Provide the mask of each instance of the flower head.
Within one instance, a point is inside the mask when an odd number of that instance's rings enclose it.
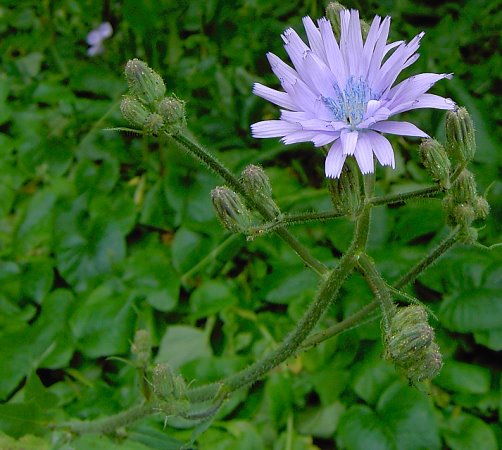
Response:
[[[109,22],[103,22],[95,29],[89,32],[86,39],[89,46],[88,51],[88,55],[92,57],[102,53],[104,50],[103,41],[111,36],[113,32],[113,28]]]
[[[326,177],[338,178],[348,154],[354,156],[363,174],[374,172],[374,154],[381,165],[395,166],[394,153],[390,143],[381,133],[387,133],[408,136],[429,137],[426,133],[409,122],[388,120],[392,115],[418,108],[455,109],[455,103],[449,99],[426,93],[441,78],[451,78],[451,74],[425,73],[413,76],[393,86],[401,71],[417,60],[419,43],[424,34],[420,33],[408,43],[399,41],[387,44],[391,17],[375,17],[364,42],[362,36],[358,10],[342,10],[340,14],[341,32],[340,43],[336,40],[330,22],[325,18],[318,20],[318,29],[310,17],[304,17],[303,22],[308,39],[308,47],[293,29],[287,29],[282,36],[285,49],[293,64],[294,70],[271,52],[267,57],[274,73],[278,77],[285,92],[278,91],[258,83],[254,84],[253,93],[281,107],[280,120],[267,120],[251,125],[252,136],[259,138],[281,137],[284,144],[312,141],[316,147],[331,144],[325,163]]]

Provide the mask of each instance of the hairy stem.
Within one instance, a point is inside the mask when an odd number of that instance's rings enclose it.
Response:
[[[403,276],[392,286],[398,289],[405,286],[417,278],[417,276],[430,266],[432,264],[457,242],[459,235],[460,229],[457,225],[444,240]]]
[[[226,184],[245,199],[249,206],[256,210],[268,221],[272,221],[274,218],[264,205],[256,202],[247,194],[239,180],[213,155],[197,143],[188,137],[182,134],[171,135],[173,140],[177,143],[192,156],[202,163],[208,168],[212,170],[224,180]],[[328,271],[327,267],[313,256],[308,249],[304,246],[288,231],[282,227],[278,227],[275,231],[299,256],[304,262],[309,267],[319,274],[324,274]]]
[[[125,426],[154,413],[156,410],[152,403],[146,403],[144,404],[134,406],[129,409],[115,415],[90,421],[71,421],[58,424],[56,427],[66,429],[77,434],[94,434],[101,433],[105,434],[114,432],[118,428]]]
[[[441,192],[442,188],[439,186],[432,186],[430,187],[421,189],[409,192],[396,194],[392,194],[378,197],[371,198],[370,200],[371,204],[375,206],[402,203],[414,198],[427,197],[431,197]]]
[[[333,211],[327,211],[325,212],[304,213],[294,214],[285,214],[275,220],[276,221],[267,222],[259,226],[253,227],[249,230],[250,237],[259,236],[275,231],[280,227],[301,224],[309,222],[322,222],[341,217],[345,214]]]
[[[324,277],[317,295],[295,328],[277,348],[260,360],[243,370],[221,381],[190,390],[188,396],[191,402],[202,402],[212,399],[220,389],[228,393],[232,392],[240,388],[253,384],[271,369],[284,361],[296,352],[318,322],[324,313],[336,297],[343,282],[352,271],[357,261],[357,255],[363,251],[366,245],[369,228],[371,205],[367,204],[363,209],[357,220],[353,240],[348,250],[341,258],[337,267]]]

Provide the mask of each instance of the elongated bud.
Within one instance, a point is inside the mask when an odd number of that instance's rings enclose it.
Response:
[[[453,184],[450,190],[450,193],[453,197],[456,203],[463,203],[472,204],[476,201],[477,195],[476,185],[473,174],[469,171],[464,169],[460,174],[457,179]]]
[[[250,212],[243,203],[238,194],[225,187],[217,187],[211,191],[211,197],[216,213],[222,224],[226,229],[235,233],[245,232],[251,225],[252,221],[252,217]]]
[[[168,127],[170,131],[180,131],[186,125],[185,106],[185,102],[181,100],[174,96],[170,96],[162,99],[158,105],[157,111],[163,118],[167,127]]]
[[[447,149],[460,163],[467,163],[473,159],[476,151],[475,132],[472,119],[465,106],[453,111],[448,111],[446,121],[446,127]]]
[[[361,188],[359,176],[359,172],[349,159],[343,167],[339,179],[328,179],[327,181],[329,190],[334,208],[339,214],[347,214],[355,217],[360,209],[361,205]]]
[[[161,364],[156,364],[152,372],[152,384],[154,393],[157,397],[160,400],[168,402],[174,400],[185,400],[187,388],[185,382],[181,375],[175,373],[167,363],[159,363]]]
[[[260,166],[252,165],[248,165],[241,174],[241,181],[246,193],[258,203],[266,207],[269,212],[275,216],[280,215],[280,210],[272,198],[272,189],[269,178]]]
[[[166,89],[165,85],[161,77],[144,62],[135,58],[136,59],[129,60],[125,68],[125,74],[129,87],[129,94],[136,96],[139,100],[148,105],[153,105],[165,95]]]
[[[132,125],[136,127],[143,128],[147,120],[150,113],[137,98],[129,95],[124,95],[121,101],[120,109],[122,114],[127,121]]]
[[[336,39],[340,42],[341,27],[340,12],[348,9],[338,2],[330,2],[326,8],[326,16],[331,22]],[[363,38],[366,38],[369,30],[369,26],[364,20],[360,20],[361,25],[361,29]]]
[[[392,361],[398,370],[402,373],[413,383],[431,379],[438,374],[442,366],[442,357],[434,337],[434,331],[429,325],[427,319],[427,311],[421,306],[415,305],[399,308],[391,320],[389,330],[386,331],[384,339],[385,358]]]
[[[145,368],[149,364],[151,356],[151,341],[149,331],[142,329],[136,331],[133,343],[131,347],[131,351],[136,357],[137,362],[138,366]]]
[[[419,151],[422,162],[433,180],[438,182],[443,188],[448,189],[450,186],[450,176],[451,164],[446,151],[442,145],[436,139],[424,139],[420,146]]]

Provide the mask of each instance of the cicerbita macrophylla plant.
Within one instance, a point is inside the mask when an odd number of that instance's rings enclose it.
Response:
[[[475,221],[486,217],[490,206],[477,193],[473,176],[465,167],[474,156],[475,144],[472,122],[465,108],[455,109],[452,101],[425,92],[433,83],[450,75],[424,74],[409,78],[394,86],[397,76],[415,60],[421,33],[409,43],[387,43],[390,19],[375,18],[370,26],[359,22],[359,12],[342,10],[339,15],[339,43],[328,19],[320,19],[318,29],[310,18],[304,18],[310,49],[291,28],[284,33],[285,47],[296,69],[290,68],[273,55],[268,56],[286,92],[281,92],[256,84],[253,92],[284,108],[281,120],[260,122],[251,126],[256,137],[282,136],[285,143],[313,141],[315,145],[331,144],[326,163],[326,175],[331,178],[329,188],[333,205],[332,210],[294,214],[281,211],[273,196],[271,181],[262,167],[250,164],[237,177],[210,152],[196,142],[186,127],[184,103],[173,96],[167,96],[162,78],[142,61],[132,60],[125,66],[129,89],[122,101],[122,113],[138,133],[155,137],[161,135],[223,179],[224,185],[213,189],[211,195],[216,215],[226,230],[253,239],[269,233],[283,240],[319,278],[318,289],[302,316],[279,345],[246,368],[215,382],[204,384],[187,382],[166,363],[152,366],[146,333],[138,331],[133,346],[134,364],[142,380],[142,400],[138,405],[115,416],[90,422],[69,422],[62,425],[75,433],[97,432],[122,427],[146,415],[158,413],[191,421],[210,420],[234,391],[251,385],[292,356],[332,337],[367,319],[367,315],[379,308],[382,318],[383,354],[411,384],[429,383],[441,369],[442,359],[433,328],[428,324],[428,309],[402,289],[458,242],[475,242]],[[410,199],[442,196],[447,223],[452,229],[449,235],[392,283],[384,279],[367,250],[372,209],[382,205],[406,203]],[[381,132],[426,137],[426,133],[409,123],[388,120],[393,114],[421,107],[449,109],[445,144],[429,138],[422,142],[419,154],[432,181],[429,187],[406,193],[374,196],[374,154],[382,165],[394,165],[394,152]],[[321,261],[287,229],[291,225],[332,220],[342,216],[350,217],[354,221],[353,235],[347,250],[335,261]],[[332,327],[323,323],[322,317],[337,298],[343,283],[356,270],[362,274],[376,300]],[[413,305],[400,306],[397,299]],[[364,41],[361,29],[367,31]]]
[[[401,41],[387,43],[391,18],[375,17],[364,41],[358,11],[341,9],[340,14],[340,36],[339,43],[335,38],[331,24],[326,18],[319,19],[317,27],[310,17],[304,17],[303,22],[307,35],[309,47],[291,27],[282,34],[284,47],[295,68],[289,66],[272,53],[266,55],[285,92],[275,90],[258,83],[254,84],[253,93],[281,107],[280,120],[268,120],[256,123],[251,126],[253,136],[259,138],[281,137],[284,144],[312,141],[316,147],[330,145],[325,164],[326,177],[339,178],[346,156],[354,156],[363,174],[374,173],[374,154],[382,166],[395,166],[394,152],[389,141],[380,133],[386,133],[407,136],[428,137],[427,133],[408,122],[389,120],[394,115],[417,108],[455,109],[455,103],[451,100],[426,92],[438,81],[444,78],[451,78],[451,74],[424,73],[410,77],[394,85],[400,73],[418,59],[417,51],[424,32],[420,33],[408,43]]]

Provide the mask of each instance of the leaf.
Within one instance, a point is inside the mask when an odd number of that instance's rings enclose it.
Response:
[[[129,349],[129,343],[133,333],[135,318],[135,313],[133,309],[133,298],[130,293],[123,291],[112,281],[98,287],[84,299],[74,312],[70,320],[70,325],[77,342],[77,347],[89,358],[127,353]]]
[[[438,427],[435,418],[431,400],[416,389],[402,384],[401,382],[397,382],[392,385],[383,393],[378,402],[376,410],[379,416],[391,432],[397,445],[400,450],[414,450],[425,449],[432,450],[441,448],[441,444]]]
[[[386,428],[385,425],[373,411],[368,406],[356,405],[349,408],[342,416],[338,425],[337,439],[337,443],[340,447],[352,450],[365,450],[369,449],[376,450],[396,450],[403,447],[397,447],[390,433]]]
[[[0,336],[0,367],[2,367],[2,377],[0,377],[0,398],[5,398],[16,386],[22,379],[38,367],[44,367],[44,360],[47,358],[61,346],[71,355],[73,351],[71,340],[59,341],[67,327],[66,320],[69,308],[73,302],[73,295],[67,290],[59,289],[48,295],[43,304],[40,316],[30,327],[24,327],[10,333],[6,333]]]
[[[180,284],[179,277],[172,267],[167,248],[159,244],[156,239],[147,246],[136,251],[127,259],[123,279],[130,287],[131,291],[135,293],[138,297],[145,297],[148,303],[158,310],[166,312],[175,309],[178,303],[179,292]]]
[[[225,283],[220,281],[210,280],[202,284],[194,290],[190,298],[190,309],[193,317],[196,318],[206,317],[216,313],[237,302],[237,298],[231,288]]]
[[[293,412],[293,404],[294,396],[291,383],[291,374],[285,372],[281,373],[272,373],[267,379],[265,387],[265,397],[270,416],[273,421],[275,427],[279,429],[286,424],[288,417]]]
[[[156,363],[167,362],[172,368],[176,369],[189,362],[204,357],[210,357],[212,353],[206,334],[202,331],[193,327],[182,325],[174,325],[168,327],[164,335],[161,340],[158,353],[156,359]]]
[[[483,421],[479,418],[466,413],[462,413],[451,418],[447,421],[443,434],[445,440],[448,446],[452,450],[472,450],[476,449],[491,450],[495,450],[498,448],[496,436],[492,429]]]
[[[51,448],[51,444],[47,441],[39,437],[34,436],[30,434],[25,435],[21,437],[18,441],[0,431],[0,448],[7,450],[48,450]]]
[[[490,330],[474,332],[474,336],[476,343],[483,345],[495,351],[502,351],[502,328],[498,328],[494,329],[490,329]]]
[[[30,402],[31,403],[0,404],[0,429],[11,436],[18,438],[26,434],[27,429],[31,433],[36,434],[40,434],[46,430],[48,425],[47,416],[43,410],[35,404]]]
[[[345,407],[341,402],[337,402],[330,405],[316,408],[309,408],[308,410],[299,413],[297,429],[301,434],[310,435],[321,438],[327,439],[332,436],[337,428],[340,418],[345,411]]]
[[[462,332],[484,331],[497,328],[502,328],[502,291],[498,289],[483,288],[474,290],[467,290],[448,297],[443,302],[439,310],[439,317],[444,326],[453,331]]]
[[[172,243],[172,255],[173,265],[179,272],[183,273],[189,270],[198,262],[202,259],[204,255],[208,253],[210,249],[210,242],[201,235],[181,226],[176,233]]]
[[[459,361],[447,360],[439,375],[435,380],[436,383],[445,389],[450,391],[463,393],[476,394],[483,394],[489,392],[490,388],[491,378],[490,372],[487,368],[481,367],[477,365],[464,363]]]
[[[139,442],[132,441],[128,439],[115,442],[105,436],[86,435],[78,437],[71,442],[72,449],[77,450],[88,450],[92,449],[107,450],[151,450],[151,448]]]

